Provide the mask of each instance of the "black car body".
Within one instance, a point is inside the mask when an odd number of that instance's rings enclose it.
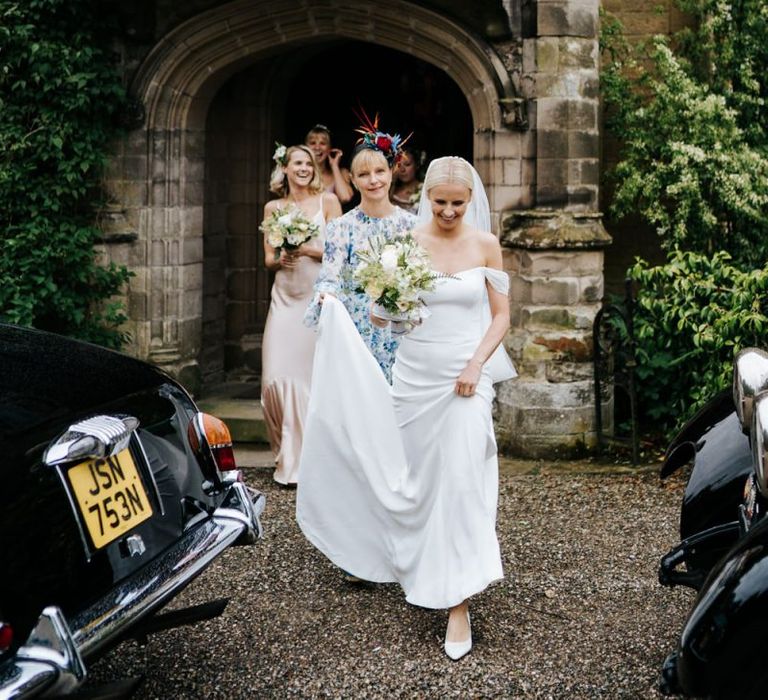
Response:
[[[167,374],[132,357],[59,336],[0,323],[0,563],[0,697],[62,696],[84,683],[87,663],[127,636],[175,624],[155,614],[229,545],[255,541],[262,534],[259,519],[264,497],[245,486],[236,470],[228,432],[222,422],[199,412],[188,393]],[[177,622],[191,622],[196,613],[170,615]]]
[[[768,504],[768,464],[764,449],[768,435],[768,353],[749,348],[736,356],[733,393],[724,392],[713,398],[670,444],[662,470],[663,478],[687,463],[693,463],[681,511],[681,543],[662,558],[658,576],[664,585],[687,585],[698,591],[675,652],[667,658],[662,674],[662,691],[694,697],[738,698],[765,698],[768,694],[768,639],[764,633],[768,622]]]

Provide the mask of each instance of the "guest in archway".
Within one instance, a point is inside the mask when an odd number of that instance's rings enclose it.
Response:
[[[397,342],[389,327],[379,328],[372,324],[369,313],[371,300],[352,279],[352,272],[359,263],[358,253],[367,248],[368,240],[373,236],[382,235],[389,239],[412,230],[416,222],[415,217],[392,204],[389,195],[394,169],[401,154],[401,139],[399,135],[390,135],[378,130],[378,118],[372,122],[365,117],[365,125],[359,131],[364,134],[356,146],[351,163],[351,183],[361,196],[360,204],[330,224],[327,230],[321,271],[315,286],[316,296],[305,317],[306,325],[316,325],[319,319],[321,302],[325,294],[331,294],[342,301],[362,338],[378,362],[386,377],[390,378]]]
[[[342,149],[332,147],[330,130],[322,124],[317,124],[306,134],[305,143],[312,151],[320,169],[320,176],[325,190],[335,194],[343,205],[352,199],[354,193],[350,185],[350,171],[341,166]]]
[[[418,210],[423,181],[421,170],[426,159],[425,152],[406,146],[394,171],[392,189],[390,195],[391,200],[394,204],[411,213],[415,214]]]
[[[313,293],[313,286],[320,271],[326,223],[341,214],[341,207],[335,194],[324,191],[318,166],[310,149],[302,144],[286,148],[280,145],[275,154],[276,165],[270,181],[270,190],[279,196],[266,204],[264,210],[264,247],[266,267],[275,273],[270,306],[263,336],[261,400],[270,443],[275,455],[274,481],[287,485],[296,484],[304,423],[308,401],[315,340],[315,334],[303,325],[302,318]],[[317,228],[317,236],[295,248],[273,245],[278,242],[267,233],[268,222],[274,222],[282,214],[297,210]]]

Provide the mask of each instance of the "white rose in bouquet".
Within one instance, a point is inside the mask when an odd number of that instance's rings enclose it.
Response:
[[[275,211],[261,224],[260,228],[267,237],[268,244],[277,250],[275,255],[279,256],[280,249],[293,250],[315,237],[319,231],[317,224],[307,218],[298,207],[294,206],[288,209],[280,208]]]
[[[358,254],[360,261],[352,275],[365,292],[374,300],[374,315],[392,321],[393,332],[405,333],[409,331],[429,314],[421,294],[433,289],[435,276],[431,269],[428,253],[409,235],[388,242],[383,236],[374,236],[369,242],[369,249]]]

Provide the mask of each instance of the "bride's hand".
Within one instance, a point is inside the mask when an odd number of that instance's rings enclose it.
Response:
[[[381,318],[377,316],[373,313],[372,306],[369,310],[369,316],[371,323],[375,326],[379,328],[384,328],[388,325],[389,321]]]
[[[474,395],[480,379],[482,365],[473,360],[470,360],[456,381],[455,391],[457,395],[467,397]]]

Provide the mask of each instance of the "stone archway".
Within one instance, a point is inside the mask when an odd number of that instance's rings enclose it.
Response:
[[[125,144],[122,177],[142,193],[135,206],[127,204],[128,216],[136,223],[144,267],[136,270],[144,290],[143,313],[133,314],[136,352],[180,376],[191,387],[197,386],[197,357],[200,349],[202,318],[203,219],[205,164],[205,123],[212,98],[229,78],[247,66],[310,43],[335,38],[365,41],[408,53],[440,68],[455,81],[466,97],[472,115],[475,164],[488,183],[491,207],[497,214],[507,203],[495,195],[503,191],[505,179],[492,172],[495,154],[506,149],[506,155],[520,154],[518,135],[505,130],[501,106],[515,95],[508,74],[495,51],[446,17],[401,0],[385,4],[330,0],[310,6],[300,0],[237,0],[198,15],[167,34],[146,57],[132,81],[131,90],[146,108],[144,131],[133,135]]]

